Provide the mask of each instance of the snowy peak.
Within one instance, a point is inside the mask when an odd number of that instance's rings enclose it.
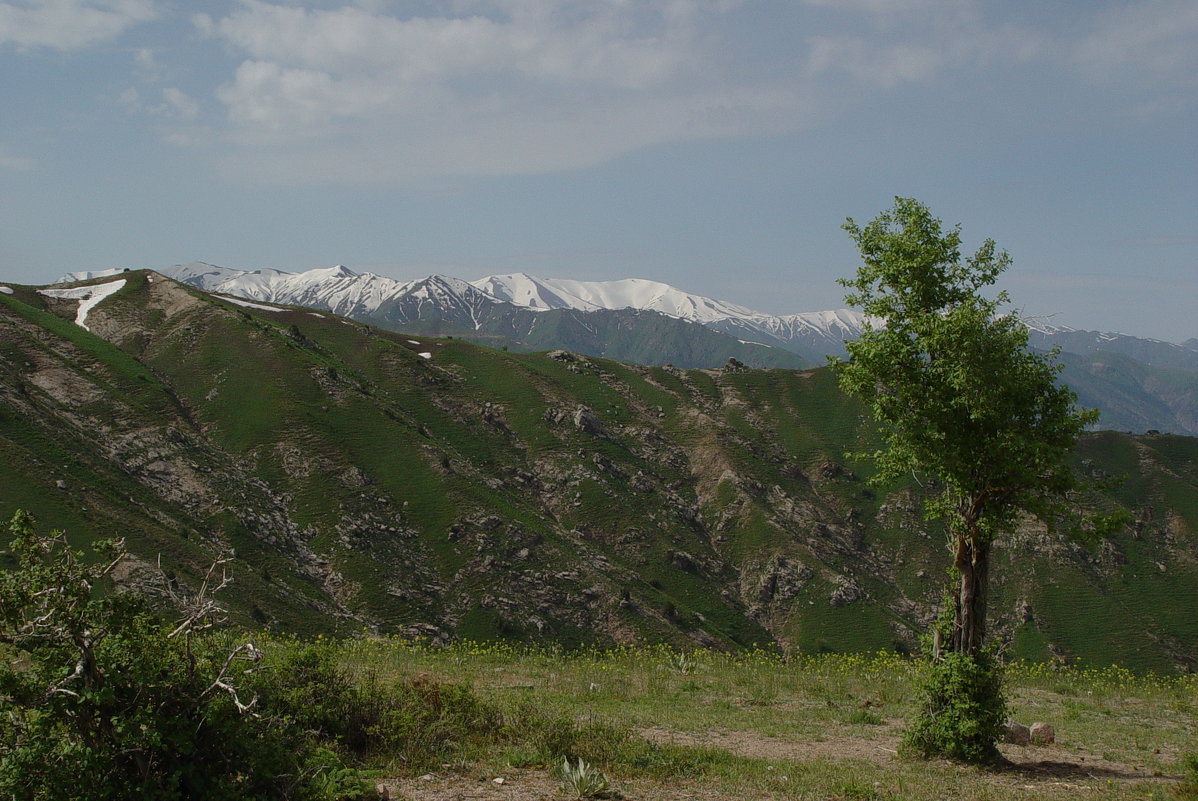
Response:
[[[845,309],[778,316],[756,311],[740,305],[683,291],[664,283],[643,279],[596,282],[540,278],[522,273],[488,276],[471,283],[491,296],[536,310],[564,308],[586,311],[601,309],[617,310],[630,308],[653,311],[699,324],[746,340],[803,350],[808,347],[838,351],[845,339],[852,339],[860,332],[863,318],[859,312]]]
[[[443,298],[463,299],[486,293],[479,290],[469,282],[449,276],[439,275],[432,275],[426,278],[404,285],[404,294],[426,299]]]
[[[206,291],[223,291],[218,288],[225,283],[246,274],[246,271],[224,268],[202,262],[197,261],[174,266],[158,271],[163,274],[178,281],[195,286]]]
[[[383,308],[378,309],[379,318],[400,322],[411,322],[430,319],[454,320],[475,330],[481,330],[487,309],[505,303],[465,281],[457,278],[441,275],[433,275],[424,279],[404,285]]]
[[[482,301],[495,302],[495,299],[460,279],[436,275],[418,281],[404,282],[371,273],[358,273],[342,265],[291,273],[273,269],[243,270],[224,268],[201,262],[194,262],[162,269],[161,273],[171,278],[207,291],[254,301],[321,308],[343,316],[367,318],[386,305],[390,306],[409,297],[424,304],[441,302],[459,306]]]
[[[591,311],[604,307],[595,305],[569,293],[556,288],[554,284],[559,282],[543,279],[523,273],[501,275],[491,275],[470,283],[473,287],[494,298],[533,310],[546,310],[567,308]]]
[[[371,312],[404,286],[400,281],[369,273],[359,274],[341,265],[293,273],[272,269],[248,271],[216,267],[200,261],[184,265],[177,265],[161,271],[164,275],[207,291],[220,293],[257,301],[322,308],[347,317]]]
[[[603,309],[615,310],[628,308],[657,311],[670,316],[704,324],[729,317],[741,317],[759,314],[741,306],[688,293],[661,282],[635,278],[612,281],[590,282],[565,279],[544,279],[522,273],[503,275],[491,275],[471,283],[491,296],[519,305],[536,309],[568,308],[583,311]]]

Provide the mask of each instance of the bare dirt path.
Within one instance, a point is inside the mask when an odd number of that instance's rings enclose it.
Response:
[[[1102,799],[1114,784],[1126,787],[1142,782],[1144,798],[1155,790],[1163,796],[1176,777],[1156,775],[1146,766],[1114,762],[1066,745],[1028,747],[1001,745],[1007,764],[986,771],[947,763],[931,763],[929,768],[957,777],[962,793],[945,798],[1044,799]],[[836,737],[800,742],[743,731],[716,730],[700,733],[674,731],[656,727],[641,729],[636,733],[653,743],[712,748],[756,759],[786,763],[843,763],[846,777],[862,765],[908,771],[912,763],[898,758],[898,727],[896,723],[880,727],[868,737]],[[544,801],[565,799],[557,781],[548,771],[507,769],[497,772],[451,772],[388,782],[392,798],[414,801]],[[642,780],[616,782],[627,801],[730,801],[801,797],[788,794],[773,795],[755,792],[731,794],[725,789],[700,781],[658,782]],[[877,799],[899,801],[907,796],[878,791]],[[849,796],[834,793],[826,796],[800,796],[806,798],[839,801]]]

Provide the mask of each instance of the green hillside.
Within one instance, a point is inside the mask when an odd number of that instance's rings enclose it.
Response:
[[[879,491],[865,485],[871,466],[844,456],[872,445],[860,408],[840,394],[829,371],[651,368],[562,353],[510,353],[461,341],[392,333],[308,309],[267,310],[228,303],[147,272],[130,272],[126,287],[91,310],[87,332],[73,323],[77,301],[55,300],[19,286],[0,306],[0,515],[27,507],[48,527],[63,527],[78,537],[124,536],[143,562],[123,580],[147,583],[158,562],[178,581],[191,582],[216,552],[233,550],[235,581],[227,597],[242,620],[290,631],[353,631],[604,644],[647,640],[725,648],[769,643],[809,652],[911,648],[935,610],[947,562],[941,533],[921,518],[917,483]],[[1078,468],[1096,478],[1127,477],[1107,497],[1086,503],[1127,510],[1135,524],[1088,548],[1051,538],[1032,524],[1003,546],[993,594],[994,630],[1019,656],[1109,662],[1166,670],[1198,664],[1198,628],[1190,611],[1198,605],[1198,439],[1104,433],[1089,437],[1079,448]]]

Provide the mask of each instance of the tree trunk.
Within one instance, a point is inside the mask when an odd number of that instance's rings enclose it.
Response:
[[[954,623],[950,650],[972,655],[981,649],[986,632],[987,593],[990,547],[989,543],[972,536],[959,536],[955,558],[955,566],[959,574],[959,585],[955,600]]]

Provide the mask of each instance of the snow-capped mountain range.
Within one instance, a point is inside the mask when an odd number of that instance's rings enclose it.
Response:
[[[822,363],[826,354],[842,355],[844,341],[854,339],[861,331],[864,316],[856,310],[840,309],[773,316],[731,302],[704,297],[657,281],[634,278],[600,282],[543,278],[521,273],[494,275],[471,281],[440,275],[406,282],[367,272],[359,273],[340,265],[294,273],[271,269],[247,271],[196,262],[159,269],[159,273],[206,291],[260,302],[311,307],[390,327],[431,321],[485,334],[502,320],[503,335],[518,340],[521,330],[535,328],[536,322],[513,323],[513,312],[577,312],[584,316],[592,312],[634,310],[657,313],[733,337],[741,343],[780,349],[798,354],[814,363]],[[1117,352],[1159,367],[1198,369],[1198,340],[1181,345],[1119,334],[1081,330],[1029,319],[1033,345],[1046,348],[1058,345],[1067,352],[1086,353],[1100,350]],[[121,273],[122,269],[71,273],[59,279],[59,283],[93,279]]]
[[[613,310],[629,308],[659,312],[668,316],[697,323],[744,340],[785,347],[787,342],[810,340],[824,340],[838,348],[843,340],[855,337],[861,331],[862,315],[854,310],[843,309],[782,315],[771,315],[729,302],[692,294],[663,283],[640,279],[599,282],[539,278],[522,273],[489,276],[472,282],[474,286],[494,297],[532,309],[569,308],[584,311],[603,309]]]
[[[644,279],[597,282],[541,278],[521,273],[490,276],[471,282],[438,274],[409,283],[340,266],[294,273],[270,269],[243,271],[194,262],[158,270],[162,274],[203,290],[254,302],[323,309],[386,329],[433,336],[461,336],[496,347],[536,350],[563,349],[635,364],[717,368],[733,358],[751,367],[803,368],[825,364],[827,355],[843,355],[845,341],[857,337],[863,325],[862,314],[845,309],[774,316]],[[1077,392],[1082,405],[1102,409],[1102,426],[1133,431],[1157,430],[1198,435],[1198,340],[1175,344],[1121,334],[1081,330],[1031,319],[1030,345],[1041,349],[1061,348],[1062,380]],[[75,282],[111,276],[123,270],[71,273],[59,282]]]
[[[477,311],[488,304],[504,303],[532,311],[570,310],[581,312],[631,309],[654,312],[709,328],[745,342],[780,348],[808,355],[816,351],[841,352],[843,340],[854,338],[861,329],[862,314],[849,309],[772,316],[737,304],[693,294],[659,282],[643,279],[595,282],[542,278],[522,273],[489,276],[469,282],[439,274],[408,283],[370,273],[357,273],[343,266],[290,273],[272,269],[245,271],[194,262],[158,270],[162,274],[206,291],[263,302],[319,308],[353,318],[371,320],[399,306],[434,306],[442,318],[448,309],[464,310],[475,330],[482,329],[484,316]],[[70,273],[59,282],[86,280],[116,274],[119,270]],[[410,321],[412,311],[401,316]]]

